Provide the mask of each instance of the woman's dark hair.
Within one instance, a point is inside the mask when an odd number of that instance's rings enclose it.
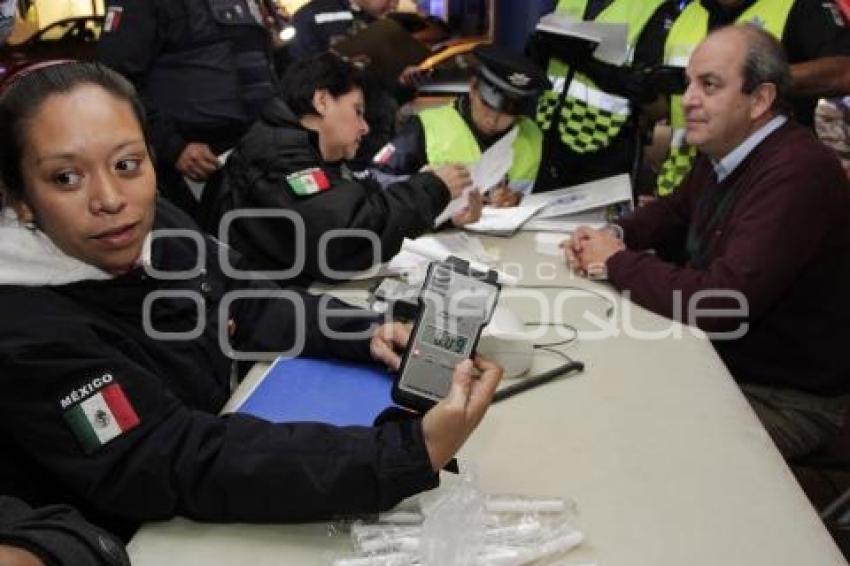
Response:
[[[20,200],[25,192],[21,165],[24,147],[26,126],[50,95],[68,93],[80,85],[89,84],[99,86],[118,99],[130,104],[143,132],[149,152],[150,146],[143,106],[132,84],[116,72],[98,63],[70,61],[38,66],[32,69],[25,69],[8,79],[0,96],[0,187],[11,200]]]
[[[317,113],[312,103],[314,93],[319,90],[325,89],[335,98],[346,94],[355,89],[366,90],[363,73],[349,62],[330,52],[326,52],[320,55],[293,63],[284,74],[281,80],[283,93],[281,97],[298,118],[311,114]]]

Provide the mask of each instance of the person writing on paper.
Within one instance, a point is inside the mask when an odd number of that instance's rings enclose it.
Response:
[[[200,232],[190,218],[167,201],[156,197],[156,182],[141,104],[129,82],[100,63],[56,63],[19,77],[0,96],[0,179],[5,192],[0,227],[0,373],[2,416],[0,491],[35,505],[60,502],[73,504],[92,521],[126,537],[138,523],[181,515],[202,521],[235,522],[307,521],[389,508],[402,499],[438,485],[440,471],[482,419],[503,371],[482,358],[458,364],[450,394],[423,416],[385,423],[378,427],[336,427],[315,423],[275,424],[246,415],[218,416],[230,393],[231,357],[254,358],[276,353],[381,362],[397,369],[409,331],[398,323],[375,327],[374,315],[329,298],[282,289],[265,279],[232,278],[233,252]]]
[[[850,391],[850,358],[845,355],[847,334],[839,331],[850,319],[850,223],[850,189],[836,156],[806,129],[787,117],[790,70],[781,45],[767,32],[753,25],[739,25],[715,31],[695,49],[686,69],[689,85],[682,99],[687,119],[687,141],[701,152],[690,175],[672,196],[656,200],[618,221],[625,239],[621,241],[609,230],[578,229],[567,249],[570,263],[584,273],[603,274],[638,305],[709,331],[715,347],[783,454],[790,457],[813,451],[842,426]]]
[[[203,203],[209,212],[206,225],[212,234],[220,234],[222,217],[229,212],[253,209],[291,212],[297,219],[248,217],[233,223],[220,235],[244,255],[244,268],[294,271],[287,277],[277,277],[306,285],[312,281],[346,279],[346,272],[364,270],[397,254],[405,237],[414,238],[433,228],[435,219],[452,198],[458,197],[471,183],[468,170],[461,166],[443,166],[384,188],[367,176],[353,174],[345,162],[353,156],[369,127],[364,120],[364,99],[360,71],[330,52],[293,64],[285,76],[286,93],[273,101],[232,153],[218,180],[213,181],[215,201]],[[472,198],[465,209],[459,210],[452,219],[456,226],[477,220],[480,215],[480,199]],[[299,242],[297,234],[302,231],[305,237]]]
[[[374,156],[373,165],[381,177],[413,174],[424,166],[436,166],[448,163],[472,164],[480,159],[482,153],[515,127],[519,129],[513,145],[513,160],[505,183],[489,192],[491,204],[498,206],[512,206],[517,204],[523,194],[529,194],[532,190],[541,160],[542,136],[540,129],[534,122],[522,115],[549,83],[544,73],[528,59],[495,45],[479,45],[472,51],[477,61],[475,75],[471,78],[469,95],[457,98],[452,104],[422,111],[408,122],[396,137]]]

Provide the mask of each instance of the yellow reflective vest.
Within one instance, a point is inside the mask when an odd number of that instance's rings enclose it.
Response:
[[[427,159],[429,164],[436,166],[449,163],[472,164],[480,159],[481,153],[478,143],[468,125],[453,104],[424,110],[418,116],[422,124],[425,138]],[[520,117],[517,122],[518,132],[513,144],[513,162],[508,174],[509,185],[513,190],[530,193],[537,175],[542,156],[542,134],[538,126],[527,117]]]
[[[620,131],[631,113],[629,101],[625,98],[607,93],[601,90],[584,74],[576,72],[569,85],[565,84],[570,69],[561,59],[551,58],[548,65],[548,74],[554,88],[543,93],[539,99],[536,118],[542,129],[547,130],[552,127],[553,117],[563,96],[557,125],[561,141],[576,153],[586,153],[598,151],[607,147]],[[624,23],[628,25],[627,41],[631,60],[637,40],[649,20],[664,0],[616,0],[596,16],[594,21],[601,23]],[[555,13],[580,21],[586,11],[588,0],[560,0]]]

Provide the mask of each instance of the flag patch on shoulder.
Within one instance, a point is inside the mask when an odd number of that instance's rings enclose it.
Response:
[[[106,373],[68,395],[60,401],[64,411],[63,416],[87,454],[91,453],[101,446],[135,427],[140,423],[140,419],[125,394],[120,384],[115,383],[112,374]],[[72,405],[67,401],[84,397],[81,401]]]
[[[117,31],[120,26],[123,14],[123,6],[110,6],[107,11],[104,21],[103,27],[103,31],[107,33]]]
[[[822,3],[822,7],[829,13],[836,26],[844,28],[847,23],[845,19],[846,15],[846,11],[849,6],[844,2],[836,4],[835,0],[832,0]]]
[[[326,190],[330,187],[330,182],[326,174],[321,168],[316,167],[299,171],[291,174],[286,177],[287,182],[295,193],[300,196],[308,196]]]
[[[387,163],[396,151],[396,147],[392,143],[388,143],[374,156],[373,161],[374,163],[383,165]]]

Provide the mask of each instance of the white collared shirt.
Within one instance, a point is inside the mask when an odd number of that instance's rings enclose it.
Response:
[[[731,174],[760,143],[772,133],[787,122],[787,117],[783,115],[777,115],[768,122],[749,136],[733,150],[720,160],[716,161],[712,159],[712,163],[717,177],[717,181],[721,182]]]

